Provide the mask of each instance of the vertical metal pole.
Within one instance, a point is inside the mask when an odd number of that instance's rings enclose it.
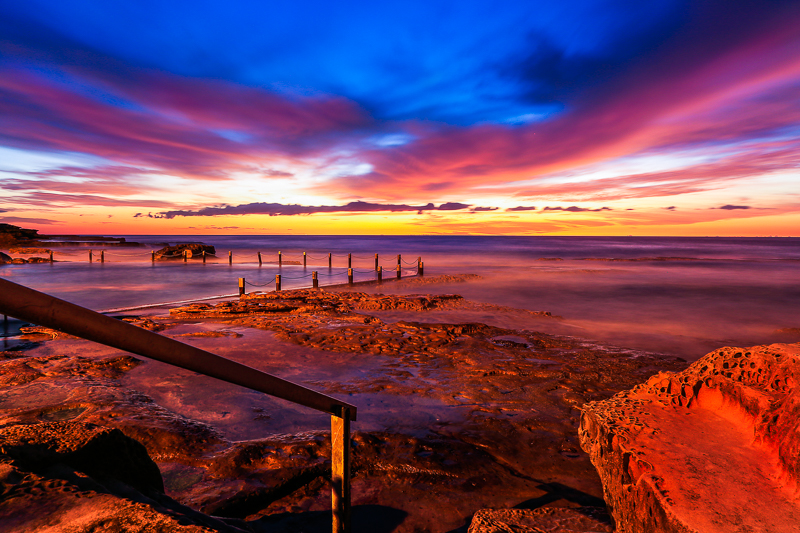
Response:
[[[332,253],[329,253],[328,256],[328,265],[330,269],[332,266]]]
[[[332,529],[333,533],[350,533],[350,509],[351,505],[350,476],[350,412],[348,408],[343,408],[341,417],[331,416],[332,438],[332,510],[333,518]]]
[[[229,265],[232,265],[232,251],[229,251]]]
[[[319,288],[319,284],[318,275],[317,271],[312,271],[312,286],[315,290]]]
[[[279,266],[282,266],[282,253],[280,250],[278,253],[278,262]]]
[[[382,283],[382,266],[379,266],[377,270],[377,279],[379,284]]]
[[[378,271],[379,265],[379,256],[376,252],[375,257],[375,270]]]
[[[244,295],[245,295],[245,278],[238,278],[239,294],[240,297]]]
[[[281,276],[280,274],[276,274],[276,292],[282,291],[281,290]]]
[[[401,266],[399,263],[397,266],[396,272],[396,276],[398,280],[401,279]]]
[[[353,270],[352,268],[348,268],[348,285],[351,286],[353,285]]]
[[[91,264],[92,260],[92,250],[89,250],[89,261]]]
[[[352,266],[352,260],[351,253],[348,253],[348,268],[351,268]]]
[[[303,253],[303,267],[305,268],[307,265],[307,255],[305,251]]]
[[[260,266],[262,266],[262,258],[260,250],[257,254],[258,260],[259,267]]]

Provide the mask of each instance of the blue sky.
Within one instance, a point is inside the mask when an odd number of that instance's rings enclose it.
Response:
[[[765,231],[777,210],[783,217],[776,230],[789,226],[798,209],[797,191],[791,186],[797,167],[800,8],[796,2],[721,1],[419,2],[129,2],[31,0],[0,5],[0,146],[9,164],[0,167],[0,215],[8,221],[38,220],[55,225],[73,224],[78,210],[98,220],[113,215],[156,232],[164,217],[134,217],[135,213],[219,213],[214,207],[233,206],[246,217],[248,203],[313,206],[458,204],[472,207],[445,220],[426,212],[404,226],[408,231],[476,231],[487,226],[497,233],[580,231],[706,231],[729,220],[730,231],[741,231],[751,219],[762,218],[753,231]],[[754,209],[721,211],[715,207],[742,204]],[[544,207],[578,207],[564,212]],[[574,218],[553,218],[554,211]]]

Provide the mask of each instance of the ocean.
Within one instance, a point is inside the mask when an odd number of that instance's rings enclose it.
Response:
[[[436,287],[477,301],[536,311],[548,311],[563,318],[553,327],[553,332],[619,346],[674,355],[693,360],[722,345],[800,341],[800,238],[562,237],[402,236],[165,236],[125,235],[126,240],[143,244],[135,248],[88,243],[84,246],[54,247],[56,263],[0,265],[1,277],[99,311],[236,294],[239,278],[245,278],[247,291],[274,289],[276,273],[281,275],[282,289],[311,286],[311,271],[318,271],[320,286],[347,282],[347,255],[351,254],[355,281],[375,279],[375,253],[384,272],[384,279],[395,277],[399,253],[403,276],[416,275],[418,257],[424,264],[425,277],[447,274],[478,274],[481,280]],[[151,262],[151,252],[163,245],[197,241],[215,246],[216,258]],[[15,333],[13,321],[5,333]],[[419,293],[428,290],[424,286],[413,289]],[[277,265],[279,251],[284,264]],[[87,260],[91,249],[94,262]]]

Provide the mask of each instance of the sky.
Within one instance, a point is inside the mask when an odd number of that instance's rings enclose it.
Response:
[[[35,228],[46,234],[407,234],[800,236],[800,2],[759,0],[529,1],[269,2],[221,0],[111,2],[92,0],[0,2],[0,222]]]

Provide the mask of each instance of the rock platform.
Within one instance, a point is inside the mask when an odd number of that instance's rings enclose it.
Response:
[[[602,480],[605,500],[620,532],[800,532],[800,501],[797,490],[800,468],[800,343],[737,348],[727,347],[712,352],[679,373],[658,373],[645,383],[607,400],[589,403],[583,407],[579,433],[582,448],[587,451]]]

